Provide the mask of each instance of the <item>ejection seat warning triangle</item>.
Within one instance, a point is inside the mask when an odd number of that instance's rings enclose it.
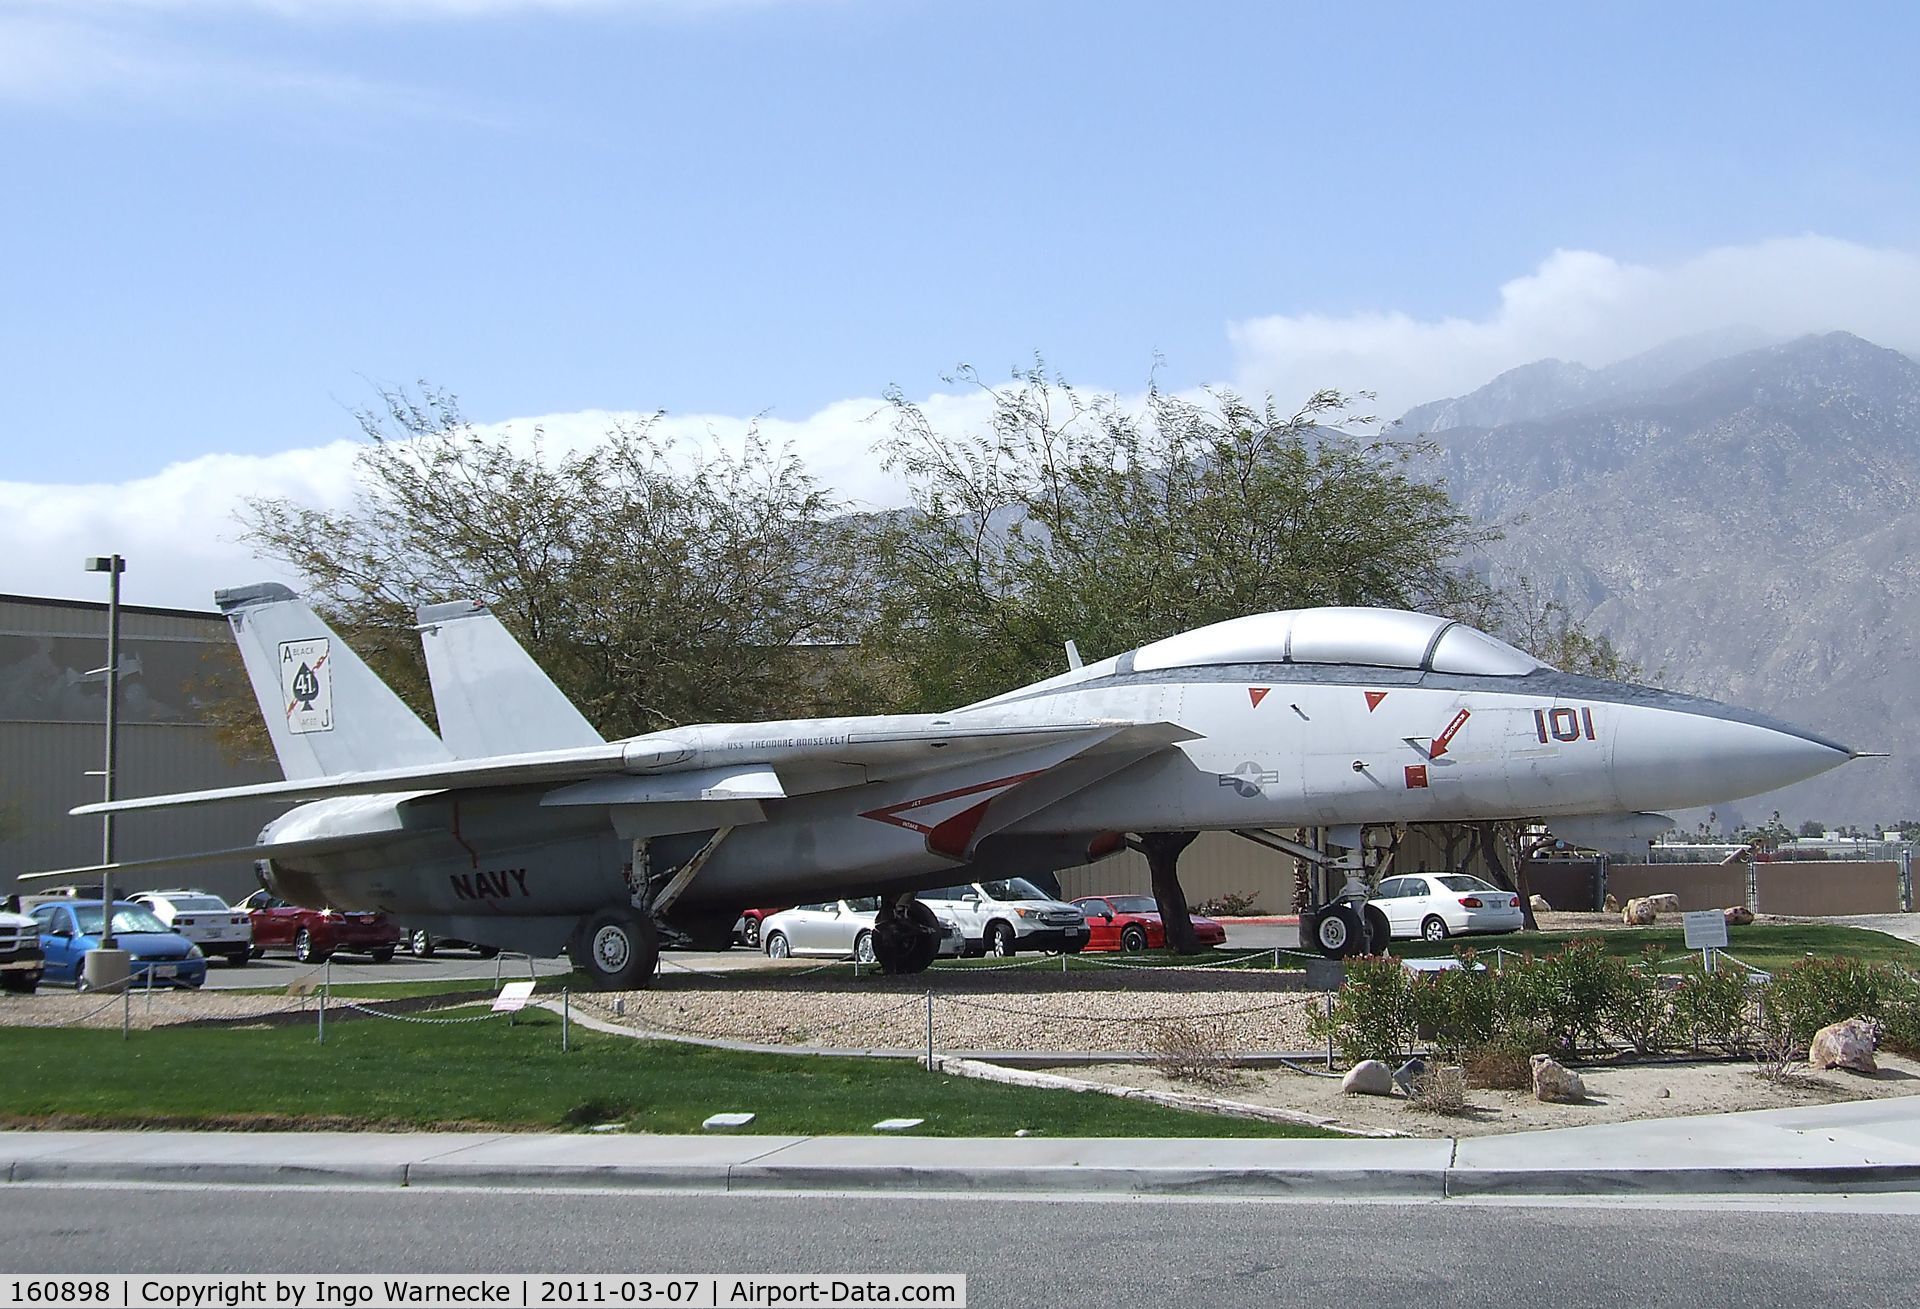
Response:
[[[1250,699],[1251,707],[1257,707],[1270,692],[1271,687],[1249,687],[1248,692]]]
[[[329,641],[326,637],[279,643],[280,680],[289,733],[300,734],[330,731],[333,726],[331,695],[331,667],[328,661]]]
[[[1364,691],[1369,713],[1374,711],[1384,700],[1388,696],[1386,691]]]

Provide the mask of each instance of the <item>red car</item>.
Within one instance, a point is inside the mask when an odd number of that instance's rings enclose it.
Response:
[[[1152,896],[1133,895],[1084,896],[1072,902],[1082,913],[1089,927],[1089,938],[1084,950],[1091,952],[1117,950],[1133,953],[1166,947],[1166,935],[1156,901]],[[1227,935],[1219,923],[1199,915],[1193,915],[1191,919],[1199,945],[1210,947],[1223,945]]]
[[[375,963],[390,962],[402,937],[400,929],[385,914],[314,909],[293,905],[262,890],[245,899],[240,905],[249,911],[253,934],[253,953],[257,957],[268,949],[291,949],[296,959],[304,963],[321,963],[338,951],[370,954]]]

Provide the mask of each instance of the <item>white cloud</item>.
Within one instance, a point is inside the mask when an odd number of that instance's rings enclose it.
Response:
[[[1920,350],[1920,256],[1815,235],[1717,249],[1667,266],[1634,265],[1587,251],[1557,251],[1534,271],[1501,286],[1498,306],[1488,317],[1423,320],[1395,311],[1338,316],[1276,315],[1230,324],[1236,384],[1250,390],[1271,390],[1284,399],[1327,387],[1378,392],[1378,413],[1392,417],[1416,404],[1469,391],[1507,369],[1547,356],[1599,367],[1673,339],[1726,327],[1751,327],[1779,338],[1840,328],[1908,353]]]

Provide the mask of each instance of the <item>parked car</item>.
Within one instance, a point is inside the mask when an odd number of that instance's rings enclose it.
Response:
[[[198,987],[204,983],[208,964],[202,951],[185,937],[169,930],[145,905],[116,900],[112,921],[116,947],[130,952],[130,972],[135,986],[164,984]],[[100,947],[104,914],[101,900],[72,899],[38,904],[30,912],[39,929],[45,976],[85,989],[84,962],[87,953]]]
[[[969,953],[1011,956],[1021,949],[1079,953],[1085,946],[1089,935],[1085,918],[1076,906],[1052,898],[1024,878],[1011,878],[950,887],[920,893],[919,899],[939,916],[954,921],[966,937]]]
[[[498,948],[454,938],[433,936],[425,928],[414,928],[404,933],[404,941],[408,952],[416,957],[424,959],[433,957],[438,951],[448,949],[471,950],[483,959],[492,959],[500,953]]]
[[[760,948],[762,941],[762,927],[765,919],[773,915],[784,911],[787,906],[766,908],[749,908],[742,912],[736,934],[741,943],[749,948]]]
[[[385,914],[374,912],[345,912],[295,906],[262,890],[245,899],[240,907],[249,910],[256,957],[269,949],[290,949],[297,960],[307,963],[323,962],[337,952],[368,953],[376,964],[392,960],[401,938],[400,929]]]
[[[765,952],[773,958],[807,955],[850,956],[864,964],[876,964],[872,931],[879,903],[873,897],[803,905],[771,914],[761,922]],[[938,954],[955,957],[966,950],[962,932],[950,919],[942,917],[943,936]]]
[[[37,920],[27,914],[0,911],[0,988],[10,992],[29,994],[35,993],[44,971],[44,958]]]
[[[1459,933],[1506,933],[1520,930],[1525,921],[1519,897],[1475,876],[1457,873],[1423,873],[1385,878],[1367,904],[1384,914],[1392,937],[1418,937],[1437,942]]]
[[[1132,895],[1083,896],[1072,902],[1085,918],[1089,931],[1089,938],[1084,948],[1088,951],[1118,950],[1134,953],[1166,947],[1166,933],[1157,902],[1152,896]],[[1192,915],[1191,919],[1198,944],[1210,947],[1222,945],[1226,939],[1225,929],[1218,923],[1201,915]]]
[[[207,955],[224,957],[230,967],[244,966],[252,956],[253,939],[250,916],[243,910],[231,907],[218,896],[202,890],[173,889],[138,893],[128,898],[131,902],[145,905],[170,929],[194,943]]]

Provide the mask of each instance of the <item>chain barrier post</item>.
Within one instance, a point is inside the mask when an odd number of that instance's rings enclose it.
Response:
[[[328,987],[323,983],[317,1008],[317,1043],[323,1046],[325,1039],[325,1016],[328,994]]]
[[[130,1021],[130,1003],[131,989],[130,985],[122,987],[123,1013],[122,1033],[124,1042],[129,1039]]]
[[[563,986],[562,993],[562,1016],[563,1020],[562,1037],[563,1054],[569,1051],[570,1024],[570,989]]]
[[[933,992],[928,990],[925,997],[926,1013],[927,1053],[926,1065],[929,1072],[934,1071],[934,1033]]]
[[[1063,949],[1061,953],[1061,972],[1064,976],[1068,971],[1068,959],[1067,952]]]

